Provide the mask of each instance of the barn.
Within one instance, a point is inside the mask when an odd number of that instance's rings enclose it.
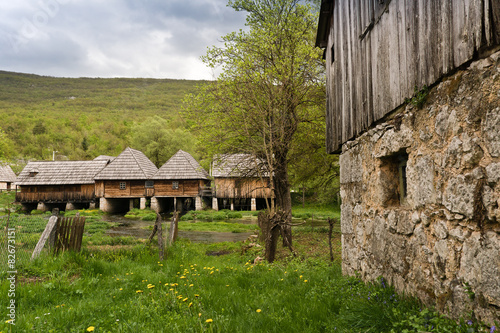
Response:
[[[212,208],[216,210],[220,209],[243,210],[250,210],[254,211],[266,208],[266,200],[272,199],[272,193],[269,184],[270,180],[268,172],[266,170],[264,161],[249,154],[221,154],[214,156],[211,171],[215,190],[215,194],[213,198]]]
[[[58,208],[62,210],[70,209],[94,207],[96,203],[95,200],[95,186],[94,177],[99,172],[107,165],[107,161],[32,161],[27,164],[16,179],[15,182],[19,190],[16,194],[16,202],[21,203],[24,209],[30,211],[36,208],[43,211],[50,210],[53,208]]]
[[[500,128],[500,2],[496,0],[428,0],[416,1],[394,0],[344,1],[322,0],[316,44],[325,51],[327,92],[326,111],[328,152],[340,154],[341,211],[343,273],[351,275],[357,274],[371,282],[382,275],[400,291],[417,296],[426,303],[452,316],[474,313],[478,319],[492,323],[500,318]]]
[[[151,208],[158,212],[168,211],[199,210],[203,209],[203,201],[211,195],[209,175],[191,155],[183,150],[179,150],[151,177],[150,186],[154,186],[154,196],[151,200]]]
[[[150,179],[158,170],[156,166],[140,151],[127,147],[103,169],[95,176],[95,194],[100,203],[100,209],[106,212],[112,213],[117,212],[125,212],[135,207],[143,209],[146,208],[146,202],[154,195],[154,188],[149,185]]]

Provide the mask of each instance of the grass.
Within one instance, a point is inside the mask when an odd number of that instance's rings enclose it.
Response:
[[[155,221],[156,219],[156,212],[148,208],[146,209],[141,210],[141,209],[134,208],[125,214],[124,218],[135,219],[139,219],[145,221]]]
[[[181,221],[203,220],[206,221],[220,221],[232,219],[241,219],[244,215],[246,216],[251,215],[251,212],[246,212],[232,211],[225,209],[226,210],[214,211],[216,210],[196,211],[189,211],[181,217]]]
[[[95,332],[156,332],[161,331],[184,332],[490,332],[491,328],[466,317],[457,323],[438,314],[432,309],[424,308],[417,300],[400,295],[382,278],[371,284],[365,284],[357,277],[346,277],[341,274],[341,254],[340,233],[335,231],[333,240],[334,262],[330,264],[328,243],[324,228],[293,227],[293,242],[299,257],[292,257],[288,249],[279,246],[276,263],[270,264],[257,259],[263,256],[263,247],[242,242],[234,243],[197,244],[181,239],[166,250],[166,260],[159,261],[157,247],[131,237],[109,237],[104,232],[116,224],[103,221],[92,212],[84,212],[88,215],[84,237],[84,246],[80,253],[63,253],[56,257],[45,252],[36,260],[17,267],[15,331],[56,332],[84,332],[93,327]],[[202,230],[209,228],[231,231],[231,226],[255,226],[223,222],[184,222],[179,225]],[[43,229],[47,216],[31,216],[19,230],[19,237],[27,227],[38,232]],[[7,295],[10,285],[6,279],[6,274],[3,270],[0,279],[0,294]],[[0,324],[0,332],[8,332],[14,327],[2,320]],[[6,306],[7,298],[1,300],[2,306]]]
[[[179,230],[186,231],[202,231],[225,232],[237,233],[248,232],[258,230],[258,226],[254,224],[245,224],[225,222],[195,222],[197,223],[182,221],[179,224]]]
[[[323,258],[294,259],[288,258],[272,264],[263,262],[253,263],[256,253],[241,253],[241,243],[195,244],[182,240],[167,249],[166,261],[158,261],[156,248],[143,244],[125,249],[119,247],[112,250],[84,250],[80,253],[64,253],[58,257],[44,256],[34,261],[29,269],[19,272],[16,299],[20,301],[16,310],[16,330],[21,331],[83,332],[94,326],[94,332],[153,332],[164,331],[187,332],[372,332],[414,332],[428,324],[427,331],[442,332],[465,332],[454,322],[438,315],[434,311],[422,308],[416,300],[398,295],[382,279],[373,284],[364,284],[356,277],[343,277],[339,263],[330,264]],[[488,329],[477,323],[471,323],[472,333]],[[8,284],[2,279],[0,293],[7,294]],[[1,321],[0,331],[9,331],[10,325]],[[223,256],[208,256],[215,251],[227,253]]]

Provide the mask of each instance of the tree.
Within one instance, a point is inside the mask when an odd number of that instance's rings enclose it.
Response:
[[[309,5],[303,5],[297,0],[236,0],[228,2],[235,10],[248,12],[246,24],[249,30],[230,33],[223,37],[224,47],[211,47],[203,59],[206,64],[214,69],[220,66],[221,72],[216,81],[207,84],[197,96],[191,98],[190,110],[194,119],[199,119],[198,127],[200,136],[205,143],[212,146],[212,153],[248,153],[265,160],[271,180],[271,189],[275,195],[277,207],[285,212],[284,217],[287,223],[291,222],[291,207],[290,184],[288,176],[289,154],[296,131],[302,123],[312,122],[324,109],[324,66],[319,49],[315,49],[316,14]],[[291,244],[291,232],[288,228],[287,237]]]
[[[13,156],[13,144],[12,142],[1,128],[0,130],[0,159],[7,159]]]
[[[140,150],[159,168],[180,149],[193,152],[195,144],[195,139],[190,133],[180,128],[174,129],[170,127],[168,121],[156,115],[155,117],[146,119],[143,123],[134,125],[132,129],[131,147]]]

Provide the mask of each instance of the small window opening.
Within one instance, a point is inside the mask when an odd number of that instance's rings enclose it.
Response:
[[[121,189],[119,190],[125,190],[126,188],[126,182],[120,182],[119,188]]]
[[[175,190],[179,189],[179,182],[177,181],[173,181],[172,184],[172,188]]]
[[[335,60],[335,51],[334,46],[336,45],[332,44],[331,49],[331,63],[333,64]]]
[[[408,154],[405,152],[401,152],[394,155],[381,158],[379,183],[382,190],[381,193],[381,200],[384,207],[393,206],[405,205],[407,200],[407,168]]]
[[[148,188],[154,188],[154,181],[146,181],[145,183],[145,187]]]

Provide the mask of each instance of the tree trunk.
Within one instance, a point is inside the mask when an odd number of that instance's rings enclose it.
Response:
[[[291,246],[292,244],[291,222],[292,216],[291,210],[292,208],[290,188],[288,177],[287,163],[286,158],[280,158],[276,156],[277,167],[275,168],[274,183],[276,198],[276,204],[279,210],[283,210],[285,214],[284,215],[284,221],[283,221],[286,225],[285,230],[284,228],[283,246]]]

